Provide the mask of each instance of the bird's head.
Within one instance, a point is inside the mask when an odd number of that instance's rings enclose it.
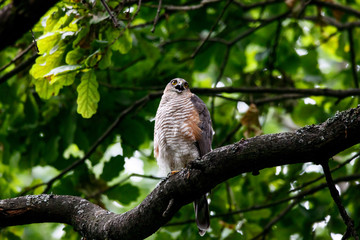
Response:
[[[186,80],[179,78],[175,78],[170,81],[166,87],[164,92],[168,92],[168,91],[173,92],[180,93],[178,94],[185,92],[190,92],[189,85]]]

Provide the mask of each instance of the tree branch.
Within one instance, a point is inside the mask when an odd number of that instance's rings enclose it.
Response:
[[[346,234],[345,232],[344,236],[351,235],[355,240],[359,240],[359,237],[355,231],[354,222],[350,217],[346,211],[341,201],[341,199],[338,191],[335,186],[335,184],[332,178],[330,169],[327,160],[325,163],[325,161],[321,163],[327,183],[332,197],[334,201],[338,208],[339,212],[345,223],[347,227]],[[343,237],[343,239],[347,239],[347,237]]]
[[[13,76],[25,69],[27,67],[33,64],[38,56],[38,54],[36,53],[29,58],[14,68],[14,69],[0,77],[0,84],[4,83],[5,82]]]
[[[199,94],[209,95],[216,94],[223,92],[230,93],[260,93],[283,94],[301,94],[309,96],[326,96],[339,98],[343,98],[351,96],[356,96],[360,95],[360,89],[335,90],[327,88],[302,89],[294,88],[276,88],[254,87],[220,87],[218,88],[192,88],[192,92]]]
[[[119,28],[120,27],[117,19],[115,15],[114,15],[109,7],[105,1],[106,0],[101,0],[101,2],[104,7],[108,13],[113,23],[115,28]]]
[[[199,196],[207,192],[221,182],[243,173],[282,165],[316,161],[328,158],[360,142],[360,105],[356,108],[338,113],[323,123],[302,128],[294,132],[264,135],[255,137],[215,149],[198,160],[189,163],[187,167],[158,184],[156,188],[135,208],[123,214],[113,214],[78,197],[46,195],[20,197],[0,201],[0,227],[46,221],[67,223],[71,225],[84,236],[90,239],[143,239],[156,231],[167,222],[182,206],[191,202]]]
[[[0,10],[0,34],[1,38],[0,45],[0,50],[14,43],[18,39],[25,33],[29,31],[32,27],[46,12],[51,7],[58,1],[56,0],[25,0],[21,1],[13,1]]]
[[[353,29],[351,28],[348,29],[348,34],[350,49],[350,56],[351,66],[353,77],[354,84],[355,88],[359,88],[359,84],[357,72],[356,56],[355,51],[356,53],[353,38]]]

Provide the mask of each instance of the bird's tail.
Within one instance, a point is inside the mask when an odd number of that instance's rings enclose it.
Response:
[[[210,225],[210,220],[208,203],[207,200],[206,195],[204,195],[194,201],[195,217],[198,229],[199,229],[199,233],[202,237],[205,234],[208,229]]]

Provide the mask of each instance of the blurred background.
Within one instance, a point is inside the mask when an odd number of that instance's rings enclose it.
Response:
[[[159,171],[153,155],[153,136],[154,118],[164,86],[175,77],[186,78],[192,91],[204,100],[211,114],[215,133],[213,144],[215,148],[258,135],[291,131],[307,125],[322,123],[340,111],[355,107],[359,104],[360,20],[360,0],[325,1],[277,0],[255,1],[238,0],[168,1],[128,1],[63,0],[53,5],[28,32],[0,51],[0,199],[16,197],[22,195],[48,193],[80,196],[116,213],[122,213],[137,206],[166,174]],[[341,239],[347,227],[342,220],[326,186],[321,167],[310,162],[261,170],[259,175],[243,174],[216,186],[210,194],[211,230],[201,239]],[[355,227],[359,230],[359,165],[359,144],[335,156],[329,163],[344,205],[355,221]],[[0,230],[0,239],[81,239],[80,235],[69,226],[52,223],[10,227]],[[171,221],[147,239],[199,239],[194,218],[193,205],[189,204],[181,209]],[[0,10],[7,8],[11,1],[0,1]],[[346,181],[337,181],[342,177],[348,177]]]

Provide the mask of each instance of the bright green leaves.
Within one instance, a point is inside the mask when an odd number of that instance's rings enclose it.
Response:
[[[112,30],[107,32],[108,40],[111,44],[113,42],[112,47],[111,45],[112,50],[117,51],[118,51],[122,54],[126,54],[127,53],[131,50],[132,46],[132,38],[128,29],[124,30],[126,31],[120,30]]]
[[[85,118],[89,118],[96,112],[99,100],[100,100],[100,96],[98,90],[98,85],[94,71],[88,71],[83,74],[81,78],[81,82],[79,86],[77,88],[78,95],[77,104],[78,104],[77,111]]]

